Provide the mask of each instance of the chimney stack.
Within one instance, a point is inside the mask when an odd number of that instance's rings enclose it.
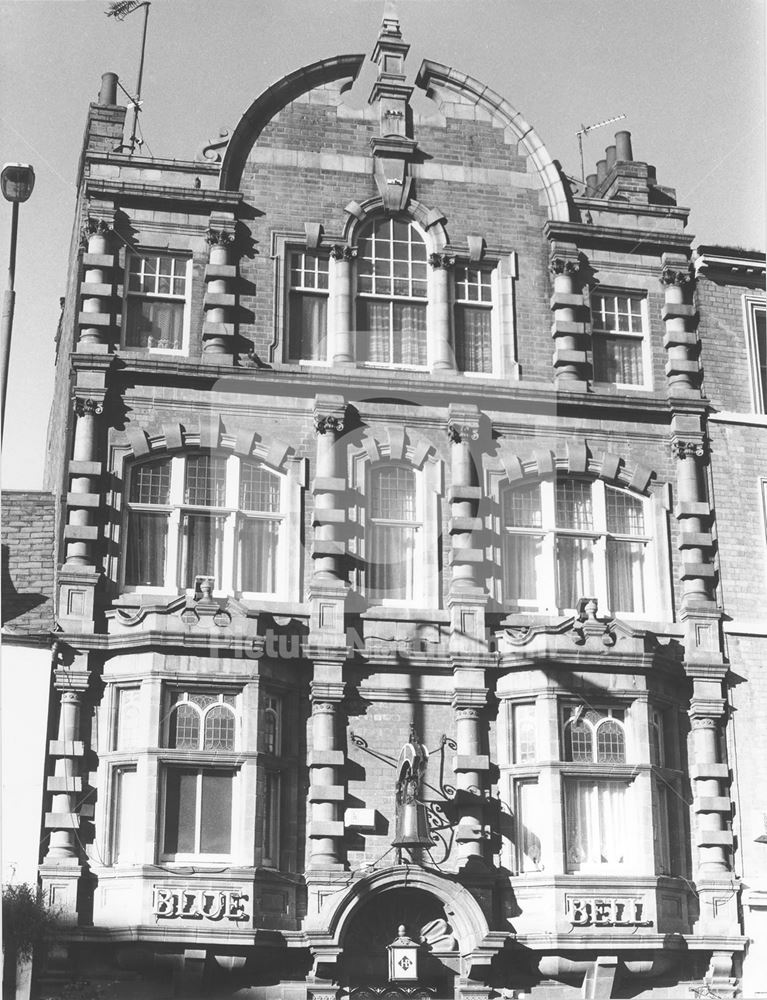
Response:
[[[607,175],[607,161],[604,159],[597,161],[596,168],[597,166],[597,182],[600,186],[605,179]]]
[[[616,145],[611,145],[605,148],[606,164],[606,169],[608,173],[611,171],[615,164],[616,160]]]
[[[620,131],[615,134],[616,156],[619,161],[633,161],[633,157],[631,139],[631,133],[628,131]]]
[[[595,197],[598,184],[598,178],[597,174],[589,174],[586,178],[586,190],[585,192],[587,197]]]
[[[117,104],[117,89],[118,77],[116,73],[109,72],[103,74],[97,104],[102,105],[113,106]]]

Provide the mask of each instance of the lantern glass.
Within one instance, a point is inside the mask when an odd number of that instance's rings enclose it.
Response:
[[[0,175],[0,185],[3,196],[8,202],[25,202],[31,196],[35,182],[34,168],[30,164],[10,163],[4,166]]]
[[[398,937],[388,946],[389,958],[389,980],[393,982],[413,982],[418,980],[418,945],[405,934],[405,927],[400,925]]]

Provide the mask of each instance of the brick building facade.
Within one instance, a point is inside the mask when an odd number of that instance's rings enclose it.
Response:
[[[566,178],[522,115],[478,80],[428,60],[409,84],[399,23],[385,17],[372,57],[379,74],[362,109],[344,99],[365,60],[345,55],[293,71],[255,100],[231,135],[193,161],[149,159],[123,151],[124,112],[109,73],[88,115],[49,446],[49,487],[63,498],[57,597],[57,733],[51,743],[42,888],[70,924],[49,977],[77,972],[121,982],[122,996],[375,997],[688,997],[703,989],[737,995],[747,940],[739,903],[743,884],[752,927],[764,918],[764,890],[740,866],[763,867],[757,828],[731,820],[750,809],[757,762],[734,745],[742,718],[758,726],[759,594],[739,550],[743,515],[763,545],[763,492],[736,497],[729,486],[749,461],[754,483],[766,474],[756,447],[765,420],[726,417],[764,408],[758,360],[764,348],[764,257],[701,248],[695,267],[686,211],[621,133],[583,185]],[[414,85],[431,101],[428,115],[410,105]],[[757,396],[742,396],[743,378],[755,364]],[[753,333],[742,347],[744,307]]]

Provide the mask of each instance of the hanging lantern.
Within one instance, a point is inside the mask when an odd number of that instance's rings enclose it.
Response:
[[[427,848],[432,846],[426,807],[421,799],[421,786],[428,758],[428,753],[411,728],[410,741],[402,747],[397,764],[395,834],[392,844],[395,848]]]
[[[417,981],[418,975],[417,961],[418,951],[418,944],[407,935],[405,925],[400,925],[398,929],[398,935],[392,943],[387,946],[389,954],[389,980],[393,982],[412,982]]]

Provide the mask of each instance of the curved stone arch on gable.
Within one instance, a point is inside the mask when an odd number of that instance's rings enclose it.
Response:
[[[247,158],[263,129],[276,114],[299,96],[317,87],[334,81],[348,79],[348,87],[354,82],[365,60],[365,55],[353,54],[321,60],[300,68],[284,77],[269,87],[255,100],[244,114],[235,128],[223,158],[218,186],[222,190],[239,190],[242,174]]]
[[[427,246],[431,252],[438,252],[448,244],[448,235],[445,226],[446,217],[438,208],[429,208],[411,197],[400,214],[408,216],[423,230],[427,240]],[[345,242],[349,245],[356,245],[361,230],[378,218],[386,218],[383,200],[380,196],[365,200],[362,204],[352,201],[345,208],[347,219],[343,233]]]
[[[282,473],[289,472],[288,463],[291,446],[281,440],[272,438],[268,444],[253,429],[242,429],[233,434],[227,433],[219,417],[215,415],[206,420],[202,419],[197,429],[188,428],[176,421],[164,421],[159,431],[150,431],[141,425],[131,424],[125,430],[128,443],[127,460],[143,459],[166,452],[175,452],[197,449],[231,451],[243,457],[254,457]]]
[[[340,948],[361,906],[375,896],[406,887],[424,891],[435,898],[443,907],[458,943],[459,954],[465,957],[480,950],[490,936],[489,926],[478,902],[464,886],[432,872],[412,866],[397,866],[363,877],[345,892],[331,896],[325,903],[317,916],[308,919],[305,927],[312,951],[319,960],[325,947],[331,952]]]
[[[416,78],[416,85],[428,93],[433,85],[444,88],[462,96],[470,102],[481,107],[494,118],[511,129],[539,175],[548,206],[550,220],[570,221],[570,204],[562,177],[543,143],[534,130],[511,104],[481,82],[440,63],[424,60]]]
[[[530,457],[522,459],[508,447],[501,447],[500,459],[508,481],[511,486],[527,483],[561,472],[572,474],[590,475],[645,496],[649,496],[651,483],[656,477],[656,473],[648,466],[642,463],[630,466],[622,456],[606,451],[594,455],[589,448],[585,439],[569,441],[555,452],[550,449],[535,449]]]

